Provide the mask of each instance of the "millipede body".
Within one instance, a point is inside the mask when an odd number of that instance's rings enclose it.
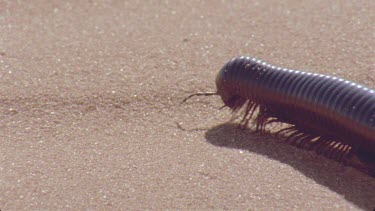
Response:
[[[244,107],[245,114],[241,122],[242,126],[246,126],[250,120],[254,120],[257,131],[264,132],[266,125],[275,122],[286,123],[290,126],[279,130],[276,135],[284,134],[288,143],[307,150],[312,150],[327,157],[354,167],[370,175],[375,177],[375,94],[374,90],[340,78],[325,75],[287,69],[273,66],[255,58],[239,57],[231,60],[225,64],[219,72],[216,78],[217,91],[213,93],[206,93],[194,94],[189,97],[196,95],[220,95],[225,105],[235,113]]]

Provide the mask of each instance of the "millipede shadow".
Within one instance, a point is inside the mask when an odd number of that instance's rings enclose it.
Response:
[[[314,152],[310,152],[299,149],[284,143],[280,140],[275,138],[268,134],[264,134],[260,135],[255,133],[249,129],[240,129],[237,124],[229,123],[225,123],[212,128],[205,133],[205,137],[208,142],[216,146],[223,147],[246,150],[252,153],[259,154],[286,164],[301,172],[301,173],[317,182],[318,184],[322,185],[343,196],[347,200],[355,204],[359,207],[366,210],[373,210],[375,206],[375,180],[371,177],[356,170],[350,167],[346,167],[334,161],[328,159],[322,156],[315,155]]]

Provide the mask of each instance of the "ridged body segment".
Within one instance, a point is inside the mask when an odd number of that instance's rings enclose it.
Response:
[[[299,131],[306,133],[310,138],[319,137],[323,140],[331,140],[350,146],[359,156],[367,161],[375,162],[375,92],[370,89],[352,82],[335,77],[320,74],[316,74],[272,66],[258,59],[246,57],[239,57],[231,60],[221,69],[216,78],[217,92],[222,98],[225,104],[233,110],[237,110],[244,105],[244,101],[249,101],[259,106],[264,112],[267,118],[275,118],[279,121],[295,125]]]

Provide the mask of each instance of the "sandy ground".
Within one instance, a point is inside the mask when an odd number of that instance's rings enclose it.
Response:
[[[0,210],[42,209],[88,209],[101,210],[134,209],[185,209],[320,210],[370,210],[375,208],[375,180],[355,170],[311,153],[294,148],[268,135],[256,135],[250,129],[242,130],[229,121],[232,116],[228,110],[218,110],[223,105],[219,97],[195,98],[183,105],[178,103],[191,92],[215,90],[214,79],[221,66],[232,57],[240,55],[255,56],[276,65],[343,77],[375,88],[375,1],[340,1],[336,3],[323,0],[302,1],[296,0],[282,1],[135,1],[60,1],[38,0],[27,3],[0,0]]]

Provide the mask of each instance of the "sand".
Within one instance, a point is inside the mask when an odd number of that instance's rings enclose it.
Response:
[[[375,179],[315,154],[294,148],[271,136],[254,134],[251,129],[240,130],[235,123],[230,122],[232,115],[227,109],[218,110],[223,105],[219,97],[195,98],[182,105],[180,101],[189,94],[201,91],[215,91],[214,79],[221,66],[231,58],[240,55],[255,56],[275,65],[342,77],[375,88],[375,0],[329,2],[321,0],[307,1],[166,1],[60,1],[37,0],[29,2],[0,0],[0,210],[52,210],[61,209],[126,210],[159,209],[204,210],[211,209],[250,210],[370,210],[375,208]]]

